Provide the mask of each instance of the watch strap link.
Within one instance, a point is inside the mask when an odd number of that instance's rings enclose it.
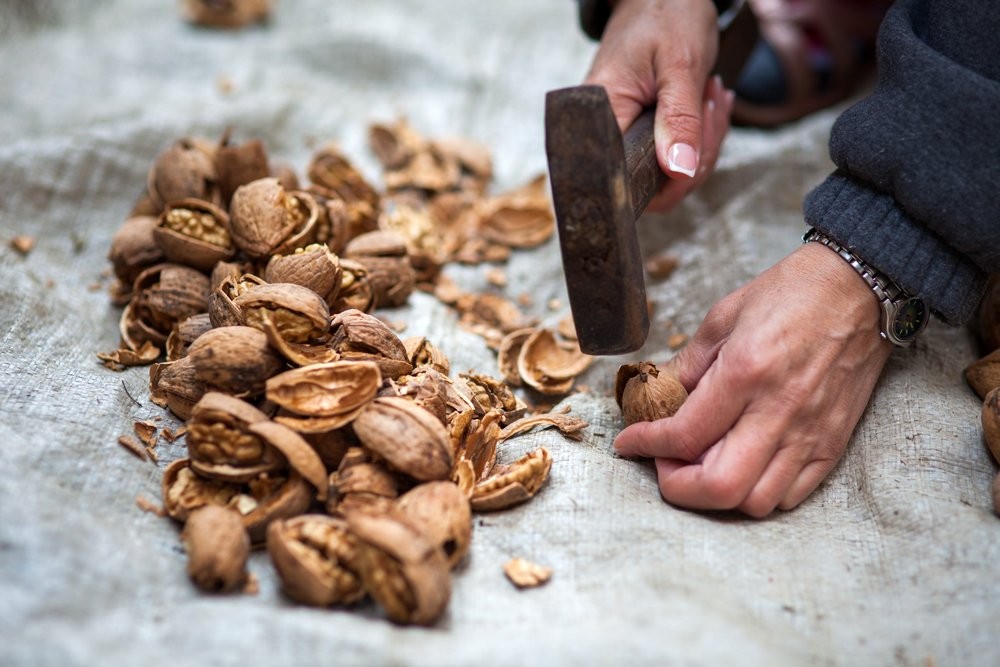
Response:
[[[857,257],[849,250],[815,228],[810,228],[802,238],[803,243],[815,242],[826,246],[842,257],[868,285],[875,295],[883,312],[881,337],[896,345],[905,346],[912,342],[912,338],[902,339],[890,330],[893,325],[892,319],[899,304],[914,299],[891,279],[879,272]],[[916,329],[917,334],[926,324],[926,316]]]

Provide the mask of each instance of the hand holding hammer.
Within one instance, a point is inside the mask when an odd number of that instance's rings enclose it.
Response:
[[[702,181],[711,170],[728,127],[732,96],[724,90],[722,81],[735,80],[756,39],[756,22],[741,1],[719,16],[707,0],[672,0],[674,4],[687,3],[689,8],[673,8],[670,17],[685,16],[685,22],[657,21],[663,14],[644,0],[623,0],[617,4],[585,85],[549,92],[546,105],[546,141],[551,182],[568,292],[582,350],[591,354],[621,354],[638,349],[648,336],[648,319],[641,257],[634,222],[644,211],[668,209]],[[633,66],[626,76],[622,71],[623,62]],[[713,67],[720,76],[708,79]]]

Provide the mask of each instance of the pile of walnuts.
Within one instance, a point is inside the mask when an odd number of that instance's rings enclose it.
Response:
[[[450,595],[451,573],[469,550],[473,512],[502,510],[531,499],[547,480],[553,459],[544,447],[504,465],[496,461],[503,441],[535,428],[553,426],[576,440],[588,424],[565,413],[533,413],[511,387],[525,380],[544,394],[567,393],[590,359],[578,351],[571,325],[558,332],[533,327],[509,301],[464,293],[442,279],[441,268],[449,262],[504,261],[514,249],[543,243],[554,228],[543,176],[500,196],[486,194],[492,174],[490,155],[482,146],[463,140],[428,140],[402,121],[370,128],[370,145],[384,167],[384,192],[378,192],[334,145],[323,146],[310,159],[305,185],[290,168],[272,164],[262,144],[182,138],[159,155],[149,171],[145,192],[113,239],[109,255],[117,281],[111,297],[121,307],[121,349],[98,356],[111,368],[150,364],[150,398],[185,422],[187,456],[168,463],[162,477],[163,512],[183,524],[191,578],[205,590],[238,591],[248,587],[246,560],[252,546],[265,544],[288,596],[311,606],[349,605],[370,596],[395,623],[431,624],[443,613]],[[451,378],[448,356],[423,336],[402,337],[373,311],[404,305],[415,288],[443,296],[490,341],[505,342],[501,379],[470,371]]]
[[[985,355],[968,366],[965,371],[965,376],[969,385],[983,401],[982,414],[982,425],[984,440],[995,461],[1000,464],[1000,275],[993,275],[990,279],[985,296],[980,304],[973,326],[977,333]],[[1000,473],[995,477],[992,489],[995,511],[1000,516]]]

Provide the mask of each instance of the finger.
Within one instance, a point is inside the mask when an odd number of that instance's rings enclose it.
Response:
[[[688,180],[669,180],[651,200],[647,207],[647,211],[654,212],[668,211],[678,204],[686,195],[701,185],[711,173],[719,155],[721,142],[729,128],[729,113],[724,88],[719,77],[715,75],[706,85],[702,112],[704,121],[702,125],[703,131],[702,141],[703,151],[695,177]]]
[[[739,510],[754,518],[764,518],[776,508],[802,473],[806,465],[803,453],[800,448],[784,447],[778,450],[761,475],[758,481],[739,506]]]
[[[705,78],[698,75],[696,69],[681,70],[670,68],[661,73],[658,69],[659,78],[656,109],[654,123],[654,140],[661,167],[670,178],[685,181],[697,175],[702,145],[703,117],[702,102]]]
[[[668,502],[693,509],[730,509],[739,507],[755,488],[774,456],[784,423],[772,420],[769,414],[744,414],[737,425],[715,446],[711,448],[701,463],[675,468],[663,466],[664,475],[659,475],[661,468],[658,463],[660,493]]]
[[[738,291],[714,305],[706,315],[702,323],[692,337],[678,353],[664,365],[669,370],[677,377],[688,392],[692,392],[703,376],[715,362],[722,347],[730,334],[739,311],[742,291]]]
[[[838,459],[821,459],[809,462],[789,487],[777,506],[780,510],[790,510],[802,503],[814,491],[833,469]]]
[[[690,462],[696,460],[712,445],[718,442],[738,420],[749,400],[724,378],[716,379],[711,369],[705,376],[704,384],[691,393],[673,417],[653,421],[632,424],[619,433],[614,442],[614,447],[619,455],[673,458]],[[727,400],[719,401],[717,396],[725,396]]]

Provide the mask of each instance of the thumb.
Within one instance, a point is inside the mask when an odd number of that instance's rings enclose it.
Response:
[[[704,82],[693,77],[691,71],[678,76],[670,77],[669,82],[659,88],[654,123],[654,140],[659,163],[664,172],[672,179],[692,179],[697,174],[702,151],[703,97]]]

